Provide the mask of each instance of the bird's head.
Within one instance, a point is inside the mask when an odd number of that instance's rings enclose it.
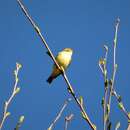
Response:
[[[66,53],[71,53],[72,56],[73,50],[70,48],[66,48],[62,51],[68,52]]]

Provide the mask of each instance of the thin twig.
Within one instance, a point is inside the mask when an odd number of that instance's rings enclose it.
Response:
[[[104,79],[104,94],[103,105],[102,103],[103,107],[103,129],[105,130],[106,128],[106,113],[107,101],[108,87],[108,83],[107,76],[108,78],[107,73],[107,62],[108,52],[108,48],[105,44],[104,46],[105,52],[105,57],[102,59],[100,59],[99,64],[99,66],[103,75]]]
[[[67,130],[68,126],[68,122],[66,120],[65,122],[65,130]]]
[[[60,67],[57,62],[47,43],[44,37],[43,37],[39,28],[36,24],[32,19],[30,15],[28,13],[24,6],[20,0],[17,0],[17,1],[20,6],[20,7],[25,15],[32,25],[38,35],[42,41],[42,43],[43,43],[50,54],[50,56],[57,67],[61,72],[63,77],[64,77],[64,79],[67,85],[68,92],[72,95],[75,100],[77,104],[80,109],[80,111],[84,114],[86,118],[84,118],[90,126],[92,128],[90,129],[96,130],[95,125],[92,123],[83,107],[81,105],[78,99],[75,94],[73,89],[69,81],[63,68]]]
[[[106,51],[105,55],[105,59],[104,72],[104,107],[103,114],[103,118],[104,122],[103,120],[104,124],[104,130],[105,130],[106,126],[106,113],[107,99],[108,88],[108,84],[107,81],[108,83],[107,76],[107,60],[108,52],[108,48],[105,44],[104,49],[105,47],[105,53]]]
[[[113,54],[114,52],[113,61],[113,69],[112,82],[110,85],[110,94],[108,100],[109,110],[108,117],[109,119],[110,112],[111,108],[110,110],[111,106],[111,103],[112,91],[114,87],[115,77],[117,68],[116,59],[116,54],[117,40],[118,29],[119,27],[120,19],[118,18],[116,22],[115,28],[115,32],[114,41],[113,40],[114,44],[113,42],[114,47],[114,51]]]
[[[68,124],[72,119],[74,115],[72,114],[68,115],[70,116],[66,116],[65,121],[65,130],[67,130],[68,126]]]
[[[115,130],[118,130],[120,127],[120,123],[119,121],[116,125]]]
[[[107,90],[109,89],[106,89],[104,93],[104,103],[103,116],[103,126],[104,130],[106,129],[106,112],[107,100]]]
[[[129,122],[127,129],[128,130],[130,130],[130,124]]]
[[[19,130],[19,129],[24,121],[24,116],[20,116],[19,120],[15,128],[13,129],[15,130]]]
[[[16,70],[14,72],[15,77],[15,81],[13,91],[11,95],[7,101],[5,101],[4,108],[3,116],[0,123],[0,130],[2,129],[3,123],[4,123],[6,118],[10,115],[10,112],[8,112],[8,108],[11,102],[14,97],[20,90],[21,89],[17,86],[18,84],[19,79],[18,78],[19,68],[20,70],[21,66],[19,63],[16,63]]]
[[[48,130],[52,130],[54,127],[57,121],[58,121],[62,114],[64,110],[68,104],[69,101],[71,101],[70,97],[68,100],[66,100],[63,106],[54,120],[49,127]]]
[[[128,112],[124,106],[123,101],[122,103],[121,98],[119,94],[117,94],[117,93],[114,89],[112,94],[114,95],[121,107],[120,106],[121,110],[127,118],[129,121],[130,119]]]

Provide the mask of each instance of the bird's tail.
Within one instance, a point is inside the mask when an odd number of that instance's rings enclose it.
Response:
[[[47,81],[50,85],[51,83],[52,82],[54,78],[51,76],[47,79]]]

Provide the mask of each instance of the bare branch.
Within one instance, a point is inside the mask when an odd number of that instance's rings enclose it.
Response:
[[[104,130],[106,130],[106,128],[109,124],[110,123],[109,120],[110,111],[111,103],[112,89],[113,91],[115,78],[117,68],[116,59],[116,52],[117,40],[117,36],[119,25],[119,23],[120,21],[118,17],[115,27],[115,32],[113,44],[114,44],[113,64],[113,71],[112,78],[109,82],[108,80],[107,71],[107,66],[106,68],[107,62],[108,48],[105,44],[104,46],[105,50],[106,54],[105,52],[105,57],[102,59],[100,59],[99,64],[99,66],[103,75],[104,79],[104,86],[105,86],[103,102],[103,118]],[[110,92],[108,94],[108,91],[110,88]],[[109,89],[108,88],[109,86]]]
[[[0,123],[0,130],[2,129],[3,124],[5,120],[10,114],[10,112],[8,112],[8,108],[15,95],[20,91],[20,88],[16,85],[18,85],[19,78],[18,80],[18,74],[21,67],[22,67],[21,64],[17,63],[16,64],[16,69],[14,70],[15,80],[13,91],[11,95],[7,101],[5,101],[4,108],[3,116]]]
[[[117,68],[116,59],[116,54],[117,40],[117,35],[120,21],[119,17],[116,22],[115,29],[115,34],[113,43],[114,45],[114,50],[113,54],[114,52],[113,59],[113,71],[112,80],[110,81],[112,81],[110,85],[110,94],[108,100],[109,109],[108,118],[110,114],[111,103],[112,91],[114,87],[115,77]]]
[[[65,130],[67,130],[68,126],[68,124],[72,119],[74,116],[73,114],[68,115],[70,116],[66,116],[65,121]]]
[[[70,97],[68,100],[66,100],[63,106],[54,120],[49,127],[48,130],[52,130],[56,123],[58,121],[62,114],[64,110],[68,104],[69,101],[71,101]]]
[[[103,129],[105,130],[106,128],[106,114],[107,102],[108,88],[108,81],[107,76],[108,78],[107,73],[107,60],[108,52],[108,48],[105,44],[104,46],[105,52],[105,57],[102,59],[100,59],[99,64],[99,66],[103,75],[104,79],[104,96],[102,106],[103,104]]]

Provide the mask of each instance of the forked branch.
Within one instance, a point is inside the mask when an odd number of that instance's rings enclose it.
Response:
[[[65,109],[70,101],[71,101],[71,98],[70,98],[66,100],[63,106],[56,117],[47,130],[52,130],[54,127],[57,121],[58,121],[62,114]]]

